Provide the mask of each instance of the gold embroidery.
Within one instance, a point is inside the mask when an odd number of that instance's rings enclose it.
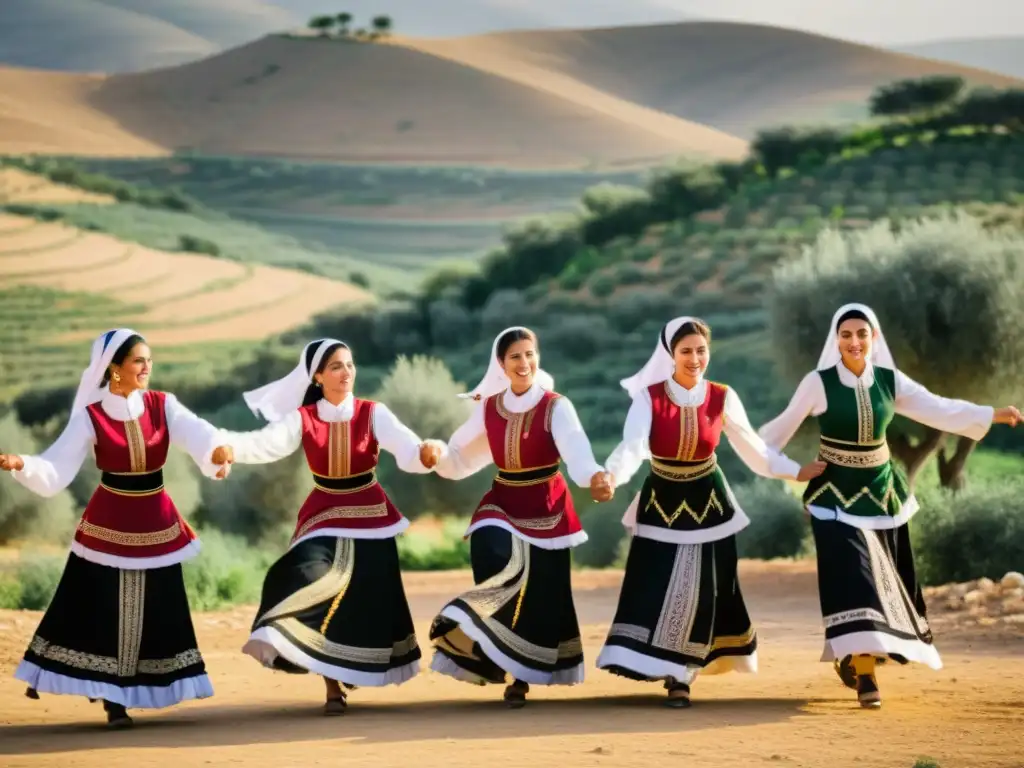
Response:
[[[480,618],[490,617],[515,596],[529,576],[529,546],[518,537],[512,536],[512,550],[508,563],[501,571],[462,595],[462,599]]]
[[[337,643],[329,640],[319,633],[303,624],[293,616],[273,621],[276,627],[292,636],[297,643],[330,658],[353,663],[387,665],[392,658],[394,646],[379,648],[365,648]]]
[[[874,441],[874,415],[869,390],[859,378],[855,388],[855,392],[858,415],[858,444],[869,444]]]
[[[609,636],[616,636],[634,640],[646,644],[651,634],[650,630],[645,627],[638,625],[622,623],[613,623],[610,628],[609,632]]]
[[[832,491],[844,508],[848,508],[865,496],[888,514],[889,502],[894,498],[898,499],[891,475],[885,492],[880,500],[873,495],[868,487],[864,487],[850,498],[845,497],[839,489],[831,482],[826,483],[808,498],[805,502],[806,507],[812,505],[814,501],[827,491]]]
[[[545,421],[544,428],[549,434],[552,433],[553,414],[558,400],[561,396],[555,393],[551,399],[550,398],[545,417]]]
[[[316,478],[321,476],[314,473],[314,486],[319,490],[326,493],[341,495],[354,493],[365,490],[376,484],[378,481],[375,470],[364,473],[369,478],[366,483],[356,487],[345,489],[332,489],[317,483]],[[349,477],[357,477],[357,475],[352,475]]]
[[[98,526],[82,519],[78,526],[78,530],[84,535],[100,540],[123,546],[155,546],[172,542],[180,537],[182,530],[179,522],[175,522],[172,526],[164,530],[146,533],[128,533]]]
[[[743,635],[733,635],[717,636],[713,639],[710,650],[715,650],[725,648],[740,648],[749,645],[754,641],[755,635],[755,631],[752,626]]]
[[[705,477],[713,473],[717,466],[717,456],[713,454],[710,458],[700,464],[684,467],[664,463],[656,457],[652,457],[651,462],[652,471],[655,475],[674,482],[688,482]]]
[[[38,636],[34,636],[29,647],[33,654],[78,669],[114,676],[119,675],[119,660],[114,657],[101,656],[73,650],[53,644]],[[170,674],[203,662],[199,649],[191,649],[177,654],[173,657],[161,659],[140,659],[137,663],[137,674],[154,675]]]
[[[698,410],[696,406],[683,405],[678,402],[671,391],[669,381],[665,381],[664,386],[665,392],[669,399],[680,408],[680,434],[676,459],[690,462],[696,452],[699,440],[698,421]]]
[[[557,650],[557,657],[559,660],[581,656],[583,652],[583,647],[581,637],[576,637],[559,643]]]
[[[657,623],[650,642],[653,647],[679,653],[685,652],[690,644],[698,606],[702,566],[703,549],[701,544],[684,544],[677,546],[672,570]]]
[[[334,596],[343,594],[348,588],[354,569],[354,540],[345,538],[336,538],[335,543],[335,553],[330,569],[320,578],[296,591],[268,610],[257,619],[257,626],[288,614],[295,614],[312,608],[330,599]]]
[[[130,468],[132,473],[145,473],[147,469],[146,462],[146,450],[145,439],[139,421],[135,419],[124,422],[123,421],[129,454]]]
[[[140,498],[157,495],[164,492],[164,486],[160,486],[158,489],[143,491],[126,491],[113,488],[105,484],[101,483],[100,486],[110,493],[121,496],[135,498]]]
[[[824,443],[819,443],[819,458],[827,462],[840,466],[851,468],[873,468],[883,466],[890,461],[890,452],[887,444],[869,451],[852,451],[835,448]]]
[[[713,489],[705,507],[701,513],[696,513],[685,500],[680,504],[672,515],[668,515],[656,499],[656,494],[653,490],[644,511],[653,507],[669,527],[685,511],[698,525],[702,524],[712,509],[716,510],[719,514],[724,516],[724,510]]]
[[[332,602],[330,607],[320,627],[320,633],[325,635],[329,625],[335,614],[347,590],[350,579],[344,583]],[[336,552],[342,547],[340,538],[336,544]],[[353,546],[352,563],[352,568],[354,571],[354,548]],[[352,540],[343,540],[347,542]]]
[[[494,398],[496,413],[507,422],[504,443],[504,470],[518,470],[522,469],[521,450],[521,442],[524,436],[528,434],[538,406],[522,413],[512,413],[504,405],[502,398],[504,393],[500,393]]]
[[[382,502],[376,505],[356,506],[338,506],[329,508],[318,513],[306,521],[296,532],[293,538],[298,538],[323,522],[332,520],[361,519],[380,517],[387,517],[388,511],[386,503]]]
[[[527,584],[528,583],[524,580],[521,588],[519,592],[518,597],[511,624],[511,628],[514,629],[518,621],[520,615],[523,602],[525,595]]]
[[[328,476],[334,478],[351,476],[351,421],[344,422],[330,422],[329,427],[328,454],[329,460]]]
[[[872,440],[863,442],[842,440],[840,439],[825,435],[821,435],[820,438],[834,444],[848,445],[853,446],[880,446],[888,443],[885,437],[878,440]]]
[[[501,484],[514,487],[525,487],[548,483],[553,480],[562,473],[557,472],[556,473],[535,479],[525,480],[514,480],[502,477],[499,475],[495,476],[495,481]],[[520,472],[533,471],[531,470],[514,470]],[[550,466],[557,467],[558,463]],[[545,467],[542,469],[547,469],[551,467]],[[543,468],[534,468],[538,470]]]
[[[564,514],[564,510],[552,515],[544,517],[527,519],[517,519],[511,518],[503,508],[493,504],[485,504],[478,508],[478,512],[492,511],[497,512],[504,516],[510,523],[519,528],[526,530],[551,530],[557,526]]]
[[[392,657],[399,657],[407,655],[415,650],[419,647],[415,634],[410,634],[406,639],[395,642],[392,647]]]
[[[119,574],[119,614],[118,639],[117,676],[126,678],[133,677],[137,674],[143,627],[146,570],[136,570],[120,569]]]

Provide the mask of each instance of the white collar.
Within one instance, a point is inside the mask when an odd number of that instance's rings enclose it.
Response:
[[[329,422],[342,422],[350,420],[354,413],[354,395],[350,392],[340,404],[335,405],[323,398],[317,402],[317,407],[318,415],[322,421]]]
[[[100,402],[103,411],[115,421],[128,421],[138,419],[145,411],[145,406],[141,390],[134,390],[127,398],[113,393],[107,388],[103,392]]]
[[[870,361],[866,362],[865,367],[862,373],[859,377],[847,368],[841,360],[836,367],[840,381],[844,385],[851,388],[855,388],[860,384],[867,387],[873,386],[874,380],[874,375],[873,371],[874,367]]]
[[[502,402],[506,409],[511,412],[518,413],[526,412],[536,406],[542,398],[545,390],[535,382],[527,391],[520,395],[516,395],[510,388],[505,390],[502,394]]]
[[[706,391],[705,379],[702,377],[692,389],[686,389],[679,384],[672,378],[667,380],[668,387],[672,398],[678,405],[685,406],[698,406],[704,403]]]

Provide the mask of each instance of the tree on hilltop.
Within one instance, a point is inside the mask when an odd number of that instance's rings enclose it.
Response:
[[[937,75],[916,79],[903,79],[878,88],[871,96],[869,105],[872,116],[885,116],[906,115],[918,112],[934,110],[951,104],[961,93],[965,85],[964,79],[958,76]]]
[[[321,36],[328,36],[335,25],[337,21],[336,17],[329,15],[320,15],[312,17],[308,25],[310,29],[318,31]]]
[[[339,28],[339,34],[346,36],[351,32],[349,28],[354,16],[348,12],[342,12],[336,15],[336,21]]]
[[[799,376],[816,365],[822,335],[837,307],[849,302],[864,302],[876,310],[899,369],[938,395],[989,404],[1019,395],[1024,368],[1024,294],[1024,234],[989,231],[980,220],[959,212],[931,220],[915,221],[895,231],[891,221],[883,221],[862,232],[845,234],[827,229],[802,257],[777,267],[769,299],[769,323],[776,350],[786,350],[779,360],[782,375]],[[949,438],[944,432],[900,420],[888,437],[892,453],[906,468],[911,483],[930,456],[937,454],[940,483],[946,488],[961,489],[965,464],[977,443],[965,437]],[[947,452],[946,442],[954,442],[952,454]]]
[[[375,34],[382,37],[390,35],[393,25],[391,17],[387,15],[379,15],[372,18],[372,27]]]

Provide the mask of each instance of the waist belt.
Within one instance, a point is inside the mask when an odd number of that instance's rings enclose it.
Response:
[[[107,490],[119,495],[136,496],[152,495],[161,492],[164,487],[162,468],[151,472],[141,473],[116,473],[104,471],[101,476],[101,486]]]
[[[675,482],[690,482],[710,475],[717,468],[717,456],[713,454],[708,459],[695,462],[690,462],[666,459],[652,456],[651,461],[652,473],[664,479]]]
[[[497,482],[512,486],[526,486],[544,483],[555,477],[559,472],[559,463],[552,465],[521,470],[500,470],[495,478]]]
[[[327,477],[313,473],[314,484],[317,489],[330,493],[349,493],[369,488],[377,482],[375,468],[365,472],[344,477]]]
[[[820,440],[818,455],[820,459],[835,465],[850,468],[874,468],[883,466],[890,461],[891,455],[887,442],[865,446],[858,446],[843,442],[842,447],[828,441],[827,437]]]

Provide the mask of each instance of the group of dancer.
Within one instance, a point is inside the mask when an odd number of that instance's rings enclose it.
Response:
[[[470,394],[473,412],[447,443],[418,437],[383,404],[355,397],[356,365],[349,345],[330,338],[309,343],[290,375],[243,395],[250,408],[270,424],[247,433],[224,432],[192,413],[171,394],[148,390],[153,358],[144,338],[130,329],[111,330],[95,341],[64,432],[41,456],[0,455],[0,466],[28,489],[47,497],[69,486],[91,449],[103,476],[78,525],[60,584],[15,674],[28,685],[27,695],[72,694],[103,702],[111,727],[132,725],[127,709],[160,708],[213,694],[191,620],[181,564],[199,552],[199,541],[164,490],[162,470],[171,443],[185,450],[209,479],[226,479],[233,463],[262,464],[286,458],[301,447],[312,475],[312,490],[300,509],[290,548],[270,567],[245,652],[272,670],[320,675],[326,686],[325,714],[342,714],[355,687],[401,684],[418,674],[421,653],[403,586],[395,537],[409,526],[375,477],[380,448],[393,454],[400,470],[458,480],[495,464],[497,475],[472,516],[468,530],[474,586],[445,605],[430,627],[434,671],[471,683],[503,685],[508,706],[523,707],[531,685],[572,685],[584,679],[583,648],[572,594],[570,550],[586,541],[564,474],[604,503],[649,460],[649,475],[622,519],[632,536],[619,603],[596,667],[634,680],[663,682],[669,706],[686,707],[698,672],[757,671],[757,638],[738,582],[736,537],[749,523],[715,458],[723,433],[749,469],[761,476],[807,483],[803,498],[814,534],[825,639],[824,655],[864,707],[881,706],[875,665],[887,660],[941,667],[914,569],[908,525],[918,505],[886,446],[885,431],[896,413],[941,430],[980,440],[994,422],[1017,426],[1022,416],[1016,407],[994,408],[936,396],[897,369],[876,316],[865,305],[846,305],[834,314],[816,370],[806,375],[783,414],[755,432],[734,389],[704,378],[711,354],[711,329],[696,317],[678,317],[664,326],[649,362],[622,385],[632,398],[621,442],[602,467],[573,407],[540,366],[539,339],[525,327],[508,328],[495,338],[486,375]],[[821,436],[817,460],[801,466],[781,452],[808,416],[818,417]]]

